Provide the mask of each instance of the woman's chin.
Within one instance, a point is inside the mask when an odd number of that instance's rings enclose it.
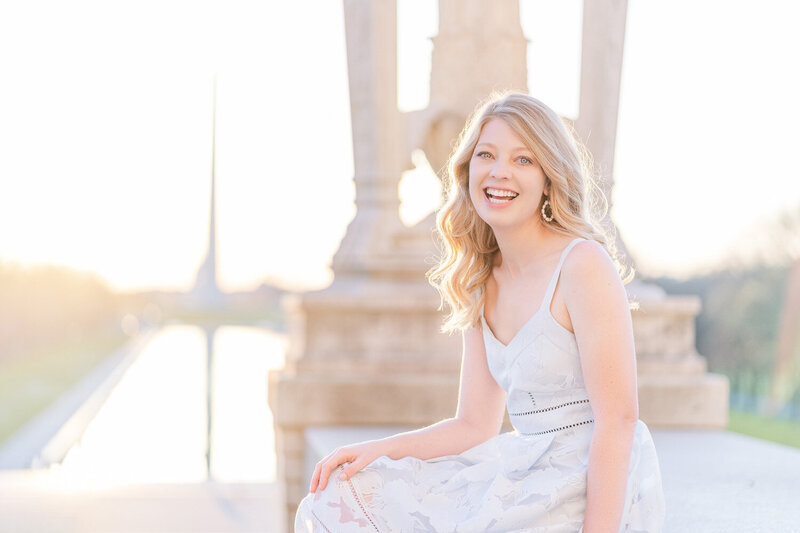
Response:
[[[543,226],[535,216],[531,215],[527,217],[523,216],[505,216],[505,213],[501,214],[489,213],[479,213],[484,221],[490,226],[492,230],[496,232],[517,231],[526,226]]]

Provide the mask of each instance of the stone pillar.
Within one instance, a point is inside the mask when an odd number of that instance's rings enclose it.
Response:
[[[700,299],[695,296],[667,296],[661,288],[635,280],[627,286],[629,294],[640,302],[640,308],[632,314],[638,364],[640,417],[653,427],[702,427],[723,428],[727,425],[729,386],[726,376],[707,373],[706,360],[696,352],[694,319],[700,310]],[[614,228],[610,211],[612,204],[615,147],[627,7],[627,0],[584,0],[580,104],[579,116],[575,123],[577,133],[592,155],[603,182],[602,189],[609,203],[609,211],[602,223],[607,228]],[[616,247],[630,265],[635,263],[616,229]]]
[[[433,41],[429,104],[426,109],[405,114],[409,154],[416,148],[422,149],[432,168],[444,179],[446,171],[446,164],[455,142],[469,115],[480,101],[484,100],[494,91],[515,90],[527,92],[527,43],[521,27],[518,1],[491,2],[486,0],[439,0],[439,30]],[[433,229],[434,219],[432,214],[418,226]],[[480,75],[476,75],[476,65],[480,68]]]
[[[527,43],[521,27],[518,2],[506,1],[490,3],[485,0],[439,0],[440,30],[433,40],[433,48],[430,87],[430,103],[431,107],[447,108],[465,115],[472,111],[479,101],[486,98],[494,90],[527,90],[527,74],[526,59]]]
[[[601,180],[601,187],[609,205],[609,212],[602,224],[613,227],[610,212],[613,201],[613,175],[621,77],[627,9],[627,0],[584,0],[583,19],[579,116],[574,124],[576,132],[592,155]],[[619,234],[616,241],[617,249],[626,256],[627,261],[633,261]]]
[[[285,485],[287,519],[291,530],[297,505],[307,492],[304,466],[306,450],[305,428],[316,426],[370,425],[423,426],[454,415],[456,409],[461,345],[460,335],[447,336],[439,332],[443,316],[438,309],[440,298],[424,277],[435,255],[430,226],[406,228],[400,220],[397,187],[408,158],[404,120],[396,106],[396,1],[344,0],[344,7],[352,120],[357,213],[333,259],[334,281],[327,289],[287,297],[282,301],[288,322],[289,342],[286,367],[269,375],[270,405],[274,415],[279,480]]]

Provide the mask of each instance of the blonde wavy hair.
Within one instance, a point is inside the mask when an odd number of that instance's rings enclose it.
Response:
[[[566,236],[581,237],[600,243],[615,263],[624,284],[634,278],[634,268],[624,266],[617,256],[615,237],[602,228],[600,222],[608,211],[608,204],[598,184],[590,155],[576,139],[575,135],[553,110],[537,99],[523,93],[509,92],[493,95],[479,105],[467,121],[448,163],[448,175],[446,179],[446,201],[437,213],[436,224],[441,257],[437,265],[426,273],[428,280],[440,293],[442,310],[446,301],[450,309],[441,328],[442,332],[450,333],[478,325],[480,309],[485,300],[485,284],[490,275],[499,248],[492,229],[473,209],[469,191],[469,168],[471,158],[483,127],[490,119],[501,118],[511,127],[538,161],[545,174],[545,191],[549,191],[549,196],[543,198],[538,209],[549,198],[553,219],[548,225],[551,229]]]

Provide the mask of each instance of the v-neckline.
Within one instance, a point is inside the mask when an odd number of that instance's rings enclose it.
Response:
[[[539,309],[525,322],[507,344],[505,344],[497,338],[489,326],[485,318],[483,306],[481,308],[481,317],[482,323],[485,329],[489,334],[490,337],[505,350],[509,349],[510,347],[531,322],[541,313],[544,302],[543,302]]]
[[[516,341],[532,321],[542,312],[546,304],[548,313],[552,298],[554,294],[550,296],[551,287],[556,279],[560,271],[567,252],[573,245],[576,241],[585,240],[581,238],[574,238],[562,251],[559,260],[548,284],[542,301],[537,311],[533,313],[513,336],[507,344],[505,344],[497,338],[489,326],[484,315],[485,302],[481,305],[480,314],[483,327],[494,341],[501,346],[503,350],[508,350]],[[553,293],[556,287],[552,287]]]

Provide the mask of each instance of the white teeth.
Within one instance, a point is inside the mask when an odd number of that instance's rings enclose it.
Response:
[[[490,188],[487,188],[486,191],[489,194],[495,197],[509,197],[513,198],[519,195],[518,193]]]
[[[488,197],[490,203],[502,203],[500,204],[508,203],[513,200],[511,199],[513,198],[504,199],[500,199],[492,197]]]

